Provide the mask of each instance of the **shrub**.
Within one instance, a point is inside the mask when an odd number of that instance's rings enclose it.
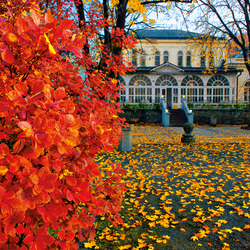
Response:
[[[82,53],[82,49],[86,44],[86,37],[93,37],[97,27],[103,23],[92,13],[91,20],[80,33],[72,20],[65,18],[60,20],[52,16],[49,10],[43,15],[36,2],[32,6],[29,0],[25,5],[21,5],[14,1],[4,1],[8,8],[3,8],[4,15],[0,16],[0,86],[0,140],[0,172],[1,176],[0,187],[1,208],[0,213],[0,249],[77,249],[75,243],[95,236],[95,216],[106,215],[114,225],[122,221],[119,214],[124,184],[120,183],[124,171],[118,166],[111,165],[112,169],[105,178],[99,170],[99,166],[94,162],[95,156],[98,152],[113,150],[113,145],[118,145],[119,138],[122,134],[122,128],[123,120],[118,117],[119,103],[112,101],[118,97],[119,88],[114,80],[106,76],[102,71],[94,70],[93,61],[90,54]],[[124,70],[120,57],[115,58],[106,56],[105,61],[108,65],[115,65],[117,72]],[[86,78],[83,85],[83,80],[79,75],[81,66],[85,69]],[[108,97],[110,102],[105,101]],[[111,35],[116,36],[115,32]]]

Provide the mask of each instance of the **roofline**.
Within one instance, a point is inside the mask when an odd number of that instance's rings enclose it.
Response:
[[[204,73],[204,71],[207,71],[206,68],[188,68],[182,67],[183,71],[162,72],[150,71],[155,67],[143,67],[140,71],[140,68],[136,68],[134,72],[128,72],[127,74],[131,75],[132,74],[142,74],[159,75],[180,75],[195,74],[193,73],[200,74],[204,74],[202,75],[211,74],[209,73]],[[229,68],[228,68],[226,72],[225,69],[220,69],[214,68],[216,69],[212,69],[211,72],[213,74],[223,74],[227,75],[229,74],[242,72],[244,71],[243,69]]]
[[[164,63],[155,67],[150,70],[151,71],[153,71],[164,66],[170,66],[175,68],[181,71],[184,71],[183,68],[177,66],[171,63],[167,62],[165,63]]]

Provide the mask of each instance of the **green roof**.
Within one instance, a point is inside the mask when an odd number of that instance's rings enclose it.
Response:
[[[202,34],[197,33],[193,32],[189,32],[180,30],[164,29],[142,29],[144,30],[139,30],[135,31],[136,35],[135,33],[136,38],[141,39],[147,39],[145,38],[154,39],[186,39],[196,37],[202,37]]]

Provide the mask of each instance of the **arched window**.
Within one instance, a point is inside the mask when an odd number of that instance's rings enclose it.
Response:
[[[122,102],[126,102],[126,91],[123,89],[121,89],[120,94],[121,95],[120,98]],[[125,88],[125,83],[124,79],[120,76],[119,77],[120,87],[121,85],[122,84]]]
[[[135,50],[132,50],[132,64],[135,66],[137,66],[137,54]]]
[[[187,67],[191,67],[191,53],[189,50],[186,54],[186,65]]]
[[[146,53],[143,51],[142,50],[140,61],[140,65],[141,67],[146,66]]]
[[[184,52],[180,51],[178,53],[178,66],[183,66],[183,53]]]
[[[200,55],[200,66],[202,67],[206,67],[205,57],[205,53],[203,50]]]
[[[187,100],[187,102],[198,103],[203,102],[204,98],[204,85],[202,80],[199,76],[195,75],[188,75],[190,76],[186,76],[182,81],[181,86],[182,86],[181,90],[181,94],[182,96],[186,96]]]
[[[168,51],[165,51],[163,55],[164,55],[164,63],[169,62],[169,55]]]
[[[214,75],[208,80],[207,87],[207,98],[208,102],[215,103],[219,103],[222,101],[229,101],[229,95],[230,93],[229,84],[230,86],[229,82],[225,76],[221,75]]]
[[[178,86],[177,80],[172,76],[168,75],[163,75],[159,77],[156,81],[155,86]]]
[[[156,103],[160,103],[160,99],[162,95],[166,95],[166,89],[168,88],[172,89],[171,91],[173,95],[172,100],[174,101],[172,102],[178,104],[178,83],[176,79],[172,76],[168,75],[163,75],[159,77],[158,78],[155,83],[155,101]]]
[[[155,53],[155,66],[159,66],[160,64],[160,53],[161,52],[157,51]]]
[[[136,75],[132,77],[129,83],[129,101],[133,103],[147,102],[145,101],[152,102],[152,84],[150,80],[147,76],[143,75]]]
[[[249,102],[250,102],[250,81],[247,81],[244,86],[244,101]]]

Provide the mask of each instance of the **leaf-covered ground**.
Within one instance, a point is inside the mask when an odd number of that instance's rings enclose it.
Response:
[[[244,142],[248,138],[248,132],[240,130],[230,137],[229,143],[222,143],[214,139],[213,143],[200,142],[193,144],[157,144],[151,140],[160,138],[159,128],[167,134],[170,129],[150,126],[152,127],[136,127],[134,134],[134,141],[133,152],[121,152],[115,151],[109,154],[99,155],[98,161],[104,171],[109,169],[110,163],[117,163],[121,162],[127,173],[124,177],[128,191],[126,192],[121,213],[125,223],[116,227],[112,226],[105,218],[98,218],[96,241],[85,243],[85,248],[102,249],[180,249],[250,249],[250,173],[249,156],[250,144]],[[180,141],[180,134],[177,130],[175,137]],[[151,130],[151,134],[147,135],[147,128]],[[222,133],[225,137],[225,127]],[[241,139],[239,133],[243,133]],[[213,128],[207,127],[208,130]]]

